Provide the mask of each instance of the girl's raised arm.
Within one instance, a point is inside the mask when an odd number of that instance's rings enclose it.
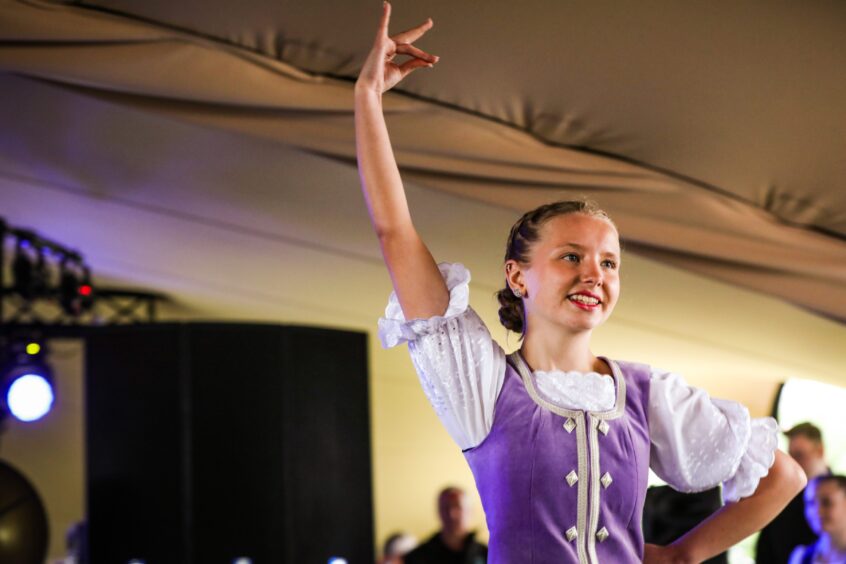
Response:
[[[448,307],[449,293],[431,254],[415,230],[410,213],[382,111],[382,95],[415,69],[422,67],[432,67],[439,58],[415,47],[411,44],[432,27],[432,20],[392,37],[388,35],[391,5],[385,1],[382,16],[373,47],[366,60],[355,87],[355,118],[357,157],[362,187],[373,226],[379,240],[383,256],[406,319],[425,318],[443,314]],[[409,59],[399,64],[393,61],[396,55],[407,55]]]

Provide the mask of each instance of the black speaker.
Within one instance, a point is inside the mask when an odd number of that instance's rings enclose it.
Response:
[[[373,532],[366,335],[361,333],[289,326],[205,324],[158,324],[107,328],[88,335],[86,357],[87,490],[90,552],[93,563],[232,563],[237,561],[254,563],[327,563],[330,557],[344,557],[350,564],[373,562]]]

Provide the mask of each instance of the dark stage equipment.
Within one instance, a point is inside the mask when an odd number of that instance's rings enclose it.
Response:
[[[0,324],[51,326],[72,325],[96,325],[151,322],[155,321],[157,303],[166,300],[165,296],[155,293],[93,286],[90,268],[80,253],[30,230],[13,227],[0,216]],[[6,268],[6,240],[14,241],[14,254]],[[10,273],[10,284],[5,280]]]
[[[116,327],[90,334],[87,343],[86,411],[88,515],[91,562],[127,562],[134,559],[150,564],[231,563],[243,557],[255,563],[325,563],[335,555],[353,564],[373,561],[372,505],[366,334],[322,329],[263,325],[189,324],[156,324]]]
[[[19,564],[43,564],[47,556],[49,535],[47,518],[44,506],[36,490],[23,475],[7,463],[0,461],[0,562]]]
[[[643,515],[643,528],[645,542],[663,545],[669,544],[696,526],[722,507],[721,489],[717,487],[701,492],[688,494],[679,492],[667,486],[657,486],[648,488]],[[727,564],[728,559],[727,553],[723,553],[703,562],[706,564]]]
[[[52,373],[46,361],[46,343],[34,329],[27,331],[0,331],[0,423],[10,414],[20,421],[31,422],[39,420],[50,411],[54,398],[54,389]]]

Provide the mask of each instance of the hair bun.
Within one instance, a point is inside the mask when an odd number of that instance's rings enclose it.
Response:
[[[523,333],[523,306],[522,299],[516,297],[507,285],[505,288],[497,292],[497,298],[501,306],[498,311],[500,322],[507,330],[519,333]]]

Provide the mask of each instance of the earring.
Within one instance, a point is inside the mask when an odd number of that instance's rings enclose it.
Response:
[[[524,296],[519,288],[512,288],[512,291],[515,297],[520,298],[521,298]]]

